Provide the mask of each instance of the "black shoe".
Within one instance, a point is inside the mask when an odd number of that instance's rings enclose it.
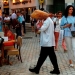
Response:
[[[54,70],[49,72],[52,74],[60,74],[60,71],[58,70]]]
[[[33,69],[29,69],[30,72],[35,72],[33,73],[39,74],[39,70],[38,72],[35,68]]]
[[[37,34],[34,36],[37,37]]]

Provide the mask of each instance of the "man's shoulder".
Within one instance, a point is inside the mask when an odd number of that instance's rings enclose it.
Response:
[[[47,21],[52,22],[53,22],[51,18],[49,17],[48,16]]]
[[[52,19],[49,17],[43,22],[46,23],[53,23]]]

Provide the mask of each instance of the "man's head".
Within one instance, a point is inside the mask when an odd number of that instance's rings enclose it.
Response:
[[[12,10],[12,13],[15,13],[15,10]]]
[[[17,16],[20,16],[21,14],[21,12],[19,10],[17,13]]]
[[[49,15],[50,19],[51,18],[53,17],[53,13],[50,12]]]

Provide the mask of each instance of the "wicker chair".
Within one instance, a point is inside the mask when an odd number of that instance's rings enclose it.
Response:
[[[15,47],[11,48],[8,50],[7,50],[8,62],[9,64],[9,57],[10,55],[14,55],[18,56],[18,60],[20,60],[22,62],[21,54],[20,49],[21,51],[22,41],[22,37],[20,36],[19,35],[16,42],[17,48]]]

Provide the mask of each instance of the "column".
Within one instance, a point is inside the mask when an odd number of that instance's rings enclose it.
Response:
[[[45,1],[46,5],[46,10],[50,12],[54,11],[53,10],[53,0],[45,0],[46,2]]]
[[[35,0],[36,8],[37,9],[39,9],[39,4],[38,0]]]
[[[9,4],[9,14],[12,14],[11,7],[10,9],[11,5],[10,5],[12,0],[8,0]]]
[[[0,0],[0,6],[3,13],[3,0]]]

